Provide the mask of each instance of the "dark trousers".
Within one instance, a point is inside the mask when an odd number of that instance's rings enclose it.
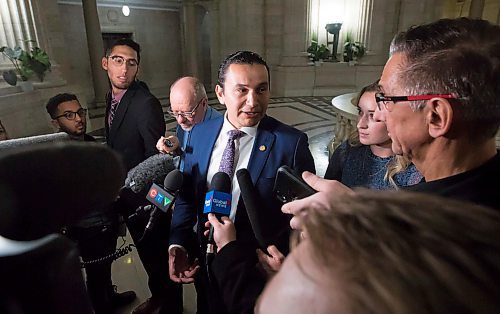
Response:
[[[78,227],[69,228],[68,236],[77,242],[83,262],[92,262],[89,264],[85,265],[87,289],[96,314],[105,313],[113,313],[113,309],[111,301],[111,295],[113,291],[111,276],[111,270],[112,258],[99,259],[109,256],[115,252],[117,239],[117,227],[109,225],[101,225],[84,228]]]
[[[124,191],[117,204],[119,210],[123,215],[125,219],[127,227],[135,244],[142,263],[148,275],[148,285],[151,293],[154,298],[159,298],[165,301],[159,313],[183,313],[183,304],[182,285],[172,282],[169,277],[169,273],[168,254],[171,213],[167,214],[162,212],[159,215],[154,228],[144,235],[144,231],[150,217],[149,213],[144,213],[133,218],[128,219],[140,205],[148,205],[147,201],[142,196],[129,191]]]

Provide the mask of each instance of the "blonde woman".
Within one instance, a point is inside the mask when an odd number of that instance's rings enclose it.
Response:
[[[377,106],[375,99],[375,94],[378,90],[378,81],[363,88],[359,94],[356,104],[358,108],[359,116],[356,130],[347,141],[343,142],[335,151],[331,158],[324,179],[337,180],[350,187],[360,186],[372,189],[392,189],[404,186],[413,185],[421,181],[422,176],[411,162],[402,156],[395,156],[391,148],[391,141],[384,122],[375,120],[373,116]]]

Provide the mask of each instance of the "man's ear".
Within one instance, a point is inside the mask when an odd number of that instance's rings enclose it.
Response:
[[[428,110],[427,116],[429,131],[429,135],[435,138],[439,137],[444,136],[450,131],[452,125],[453,119],[453,108],[449,101],[445,99],[441,98],[434,98],[429,100],[427,104]]]
[[[219,85],[217,84],[215,88],[215,92],[220,103],[221,104],[225,104],[225,100],[223,88]]]
[[[107,71],[108,69],[108,59],[105,57],[103,57],[101,61],[102,68]]]
[[[52,119],[51,122],[52,125],[54,129],[58,131],[59,129],[60,131],[60,126],[57,120],[56,119]]]

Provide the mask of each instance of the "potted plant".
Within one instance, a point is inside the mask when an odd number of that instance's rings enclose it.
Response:
[[[346,37],[344,44],[344,48],[343,55],[344,62],[349,62],[350,64],[358,62],[357,61],[357,60],[363,57],[366,51],[366,49],[364,45],[360,42],[355,41],[353,40],[351,35],[349,33]]]
[[[331,53],[329,49],[323,44],[319,45],[317,41],[312,41],[311,45],[307,48],[307,52],[309,53],[309,57],[311,61],[315,62],[328,59],[331,55]]]
[[[42,82],[47,71],[50,71],[51,65],[47,53],[39,47],[33,47],[30,51],[26,51],[17,46],[13,49],[5,46],[0,48],[0,52],[8,59],[10,60],[14,67],[14,70],[4,71],[2,75],[5,81],[12,86],[16,86],[18,81],[18,75],[21,81],[27,81],[34,73]]]

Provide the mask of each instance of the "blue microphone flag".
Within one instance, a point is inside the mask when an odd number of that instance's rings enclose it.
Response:
[[[207,193],[206,194],[204,205],[204,209],[203,213],[205,214],[212,213],[216,213],[225,216],[229,216],[231,209],[231,198],[232,198],[231,194],[219,191],[214,190]]]

